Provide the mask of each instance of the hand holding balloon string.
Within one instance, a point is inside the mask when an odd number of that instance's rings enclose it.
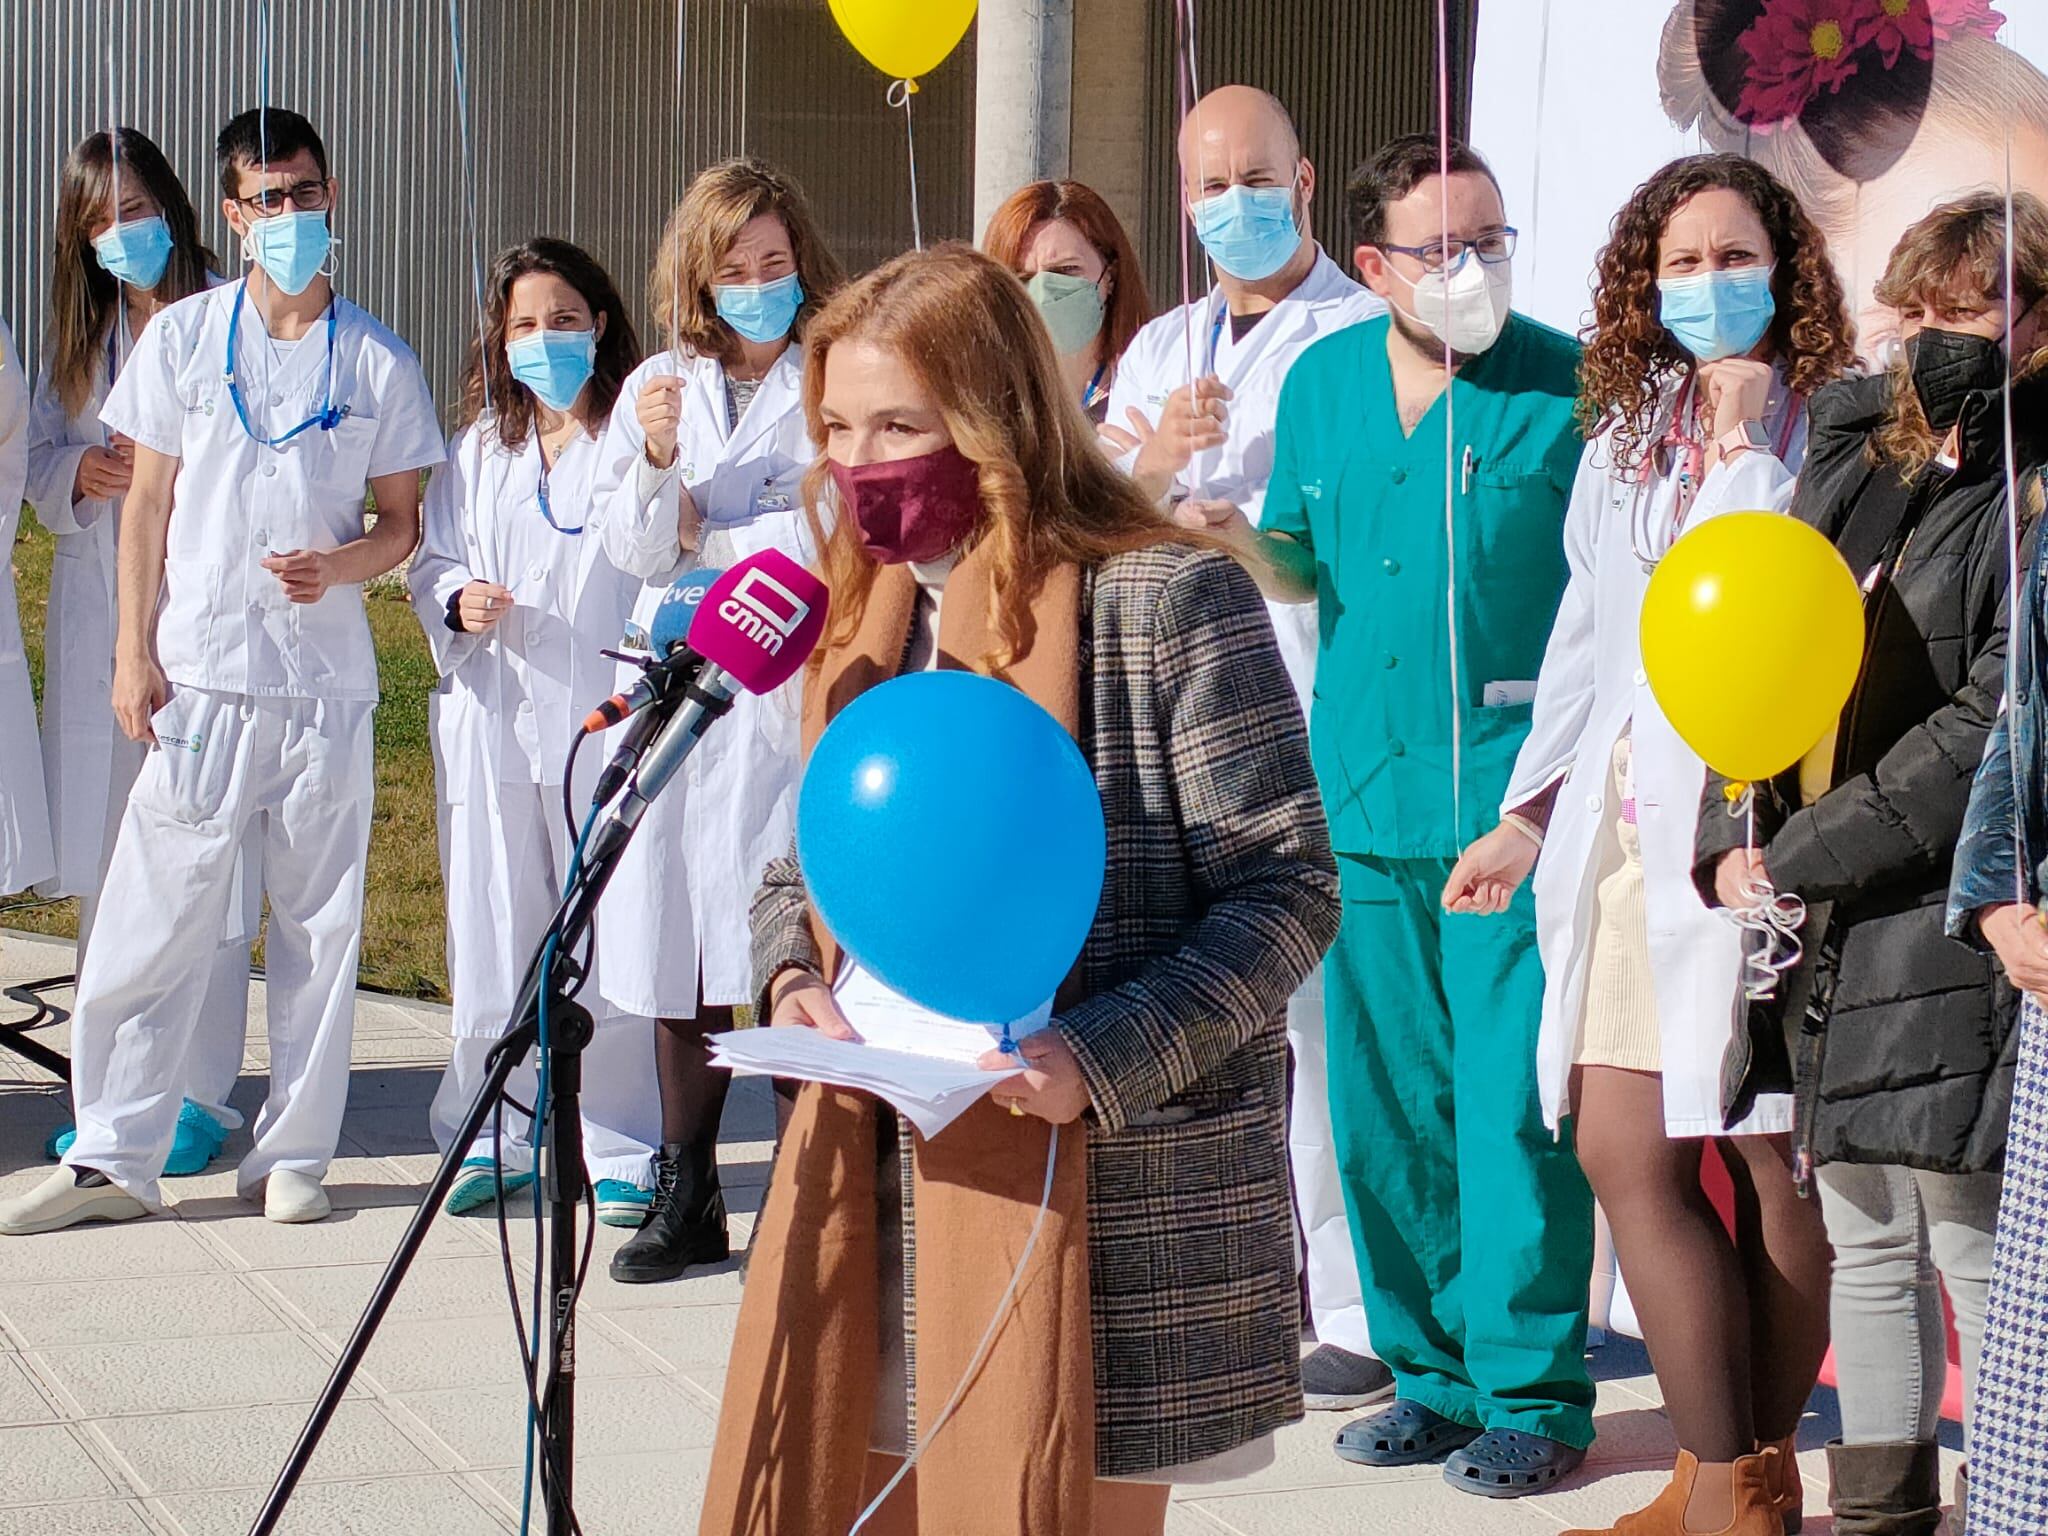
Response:
[[[1764,857],[1755,845],[1753,784],[1730,785],[1728,815],[1746,818],[1748,825],[1745,847],[1728,851],[1716,868],[1716,894],[1731,919],[1751,940],[1745,944],[1743,968],[1745,998],[1762,1002],[1774,996],[1780,977],[1796,967],[1804,955],[1800,935],[1808,915],[1804,901],[1795,894],[1777,892],[1766,867]]]

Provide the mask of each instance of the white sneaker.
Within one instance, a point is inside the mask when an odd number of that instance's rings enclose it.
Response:
[[[284,1224],[297,1224],[319,1221],[331,1213],[331,1203],[318,1178],[296,1170],[278,1169],[267,1177],[264,1212],[267,1219]]]
[[[67,1166],[58,1168],[27,1194],[0,1204],[0,1235],[27,1235],[54,1231],[91,1221],[123,1221],[150,1214],[147,1206],[97,1173]]]

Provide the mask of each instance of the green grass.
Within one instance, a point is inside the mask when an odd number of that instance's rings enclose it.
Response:
[[[375,717],[376,809],[369,852],[360,978],[363,987],[419,998],[446,1000],[445,907],[438,856],[433,762],[427,722],[427,701],[436,679],[430,652],[401,586],[386,581],[371,588],[367,605],[379,659],[383,699]],[[25,517],[12,554],[30,671],[39,699],[41,694],[49,577],[55,542]],[[0,904],[0,925],[69,937],[76,934],[76,902]]]

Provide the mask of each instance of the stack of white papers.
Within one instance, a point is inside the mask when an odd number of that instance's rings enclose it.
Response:
[[[1000,1082],[1022,1070],[984,1071],[975,1064],[1002,1041],[1003,1026],[949,1019],[911,1001],[851,963],[835,990],[840,1007],[861,1039],[855,1041],[834,1040],[803,1026],[762,1027],[710,1036],[713,1063],[741,1075],[765,1075],[820,1082],[871,1093],[897,1109],[929,1140]],[[1050,1000],[1030,1015],[1009,1025],[1012,1039],[1019,1039],[1046,1026],[1052,1013]]]

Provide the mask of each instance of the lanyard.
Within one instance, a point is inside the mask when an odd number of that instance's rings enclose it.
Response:
[[[1098,397],[1098,393],[1108,366],[1106,360],[1098,365],[1084,389],[1081,402],[1084,410],[1091,409]]]
[[[565,528],[555,518],[552,511],[550,491],[550,472],[545,448],[541,441],[539,425],[536,421],[532,427],[537,455],[541,464],[537,487],[539,508],[542,515],[552,529],[563,535],[573,537],[581,536],[587,526],[587,519],[573,528]]]
[[[326,363],[322,405],[320,409],[280,436],[272,438],[261,437],[253,426],[237,379],[236,364],[240,319],[246,287],[246,280],[237,284],[228,334],[224,375],[237,416],[245,433],[262,446],[275,450],[316,425],[323,431],[333,431],[350,413],[350,407],[335,407],[333,403],[334,358],[337,324],[338,299],[331,295],[326,311]]]

